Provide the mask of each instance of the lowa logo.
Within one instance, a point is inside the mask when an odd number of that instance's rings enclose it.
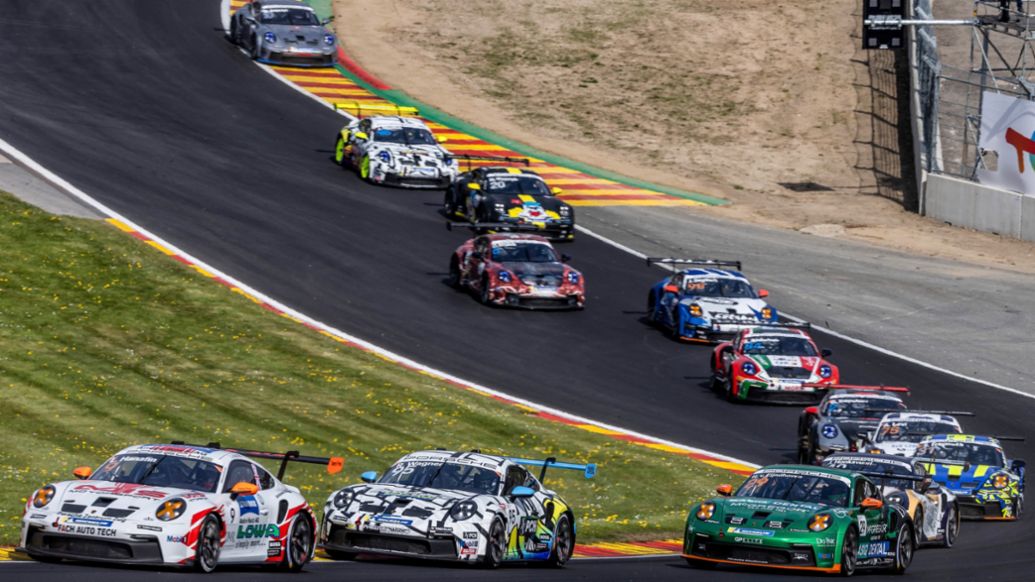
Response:
[[[271,524],[267,525],[255,525],[239,526],[237,532],[237,539],[251,539],[269,537],[277,538],[280,534],[278,526]]]

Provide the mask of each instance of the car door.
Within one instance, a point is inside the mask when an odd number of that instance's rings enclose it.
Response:
[[[368,119],[364,119],[358,124],[357,131],[350,133],[350,140],[351,146],[350,151],[353,164],[358,164],[360,159],[365,155],[369,147],[369,144],[372,139],[372,122]],[[361,133],[367,135],[366,139],[357,138],[357,133]]]
[[[483,279],[482,275],[488,267],[488,263],[491,257],[490,246],[490,241],[485,237],[478,237],[473,246],[473,250],[466,259],[466,268],[467,278],[472,288],[477,291],[481,290]]]
[[[888,519],[890,507],[863,507],[863,500],[868,499],[875,499],[883,501],[880,489],[867,479],[858,477],[855,489],[854,500],[854,506],[857,512],[857,521],[859,533],[859,544],[858,557],[860,561],[870,562],[887,558],[894,551],[887,539],[889,526]]]
[[[544,493],[541,484],[524,467],[515,465],[508,469],[504,489],[507,494],[517,486],[527,487],[536,492],[531,497],[511,499],[518,511],[510,537],[509,549],[516,559],[544,559],[552,548],[553,536],[556,525],[554,521],[554,503],[552,497]]]
[[[239,23],[241,27],[240,30],[240,37],[243,45],[247,46],[248,50],[253,50],[257,43],[253,42],[257,36],[256,31],[261,14],[261,3],[255,2],[244,7],[243,17]]]
[[[680,274],[675,274],[664,285],[659,302],[663,315],[663,323],[671,327],[677,326],[678,306],[680,298],[680,294],[665,290],[664,287],[668,287],[673,286],[678,289],[682,289],[683,281],[684,277]]]
[[[265,491],[261,489],[260,472],[265,470],[248,460],[236,459],[228,466],[221,491],[228,509],[227,535],[221,558],[230,561],[249,561],[258,557],[265,559],[270,539],[278,537],[277,524],[273,523],[275,516],[270,510],[270,497],[272,490]],[[231,492],[232,487],[239,482],[246,482],[258,486],[260,490],[254,495],[238,495]]]

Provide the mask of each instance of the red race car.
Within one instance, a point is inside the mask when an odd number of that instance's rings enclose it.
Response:
[[[467,241],[454,252],[450,260],[449,283],[456,288],[466,288],[476,293],[484,304],[530,309],[582,309],[585,301],[584,278],[580,272],[565,264],[568,258],[558,253],[546,238],[531,234],[484,234]]]
[[[743,330],[732,341],[716,345],[712,359],[713,385],[722,389],[729,400],[735,402],[751,400],[787,403],[817,402],[825,391],[822,385],[839,383],[839,369],[825,359],[831,355],[830,350],[819,350],[808,332],[809,324],[775,323]]]

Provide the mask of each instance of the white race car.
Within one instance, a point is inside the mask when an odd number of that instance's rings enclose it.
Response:
[[[415,452],[401,458],[380,478],[372,471],[362,475],[365,484],[349,486],[328,497],[320,533],[321,545],[332,558],[351,559],[360,554],[377,554],[478,563],[487,567],[495,567],[506,561],[541,561],[560,567],[571,557],[575,544],[575,517],[571,508],[554,492],[543,487],[541,480],[548,467],[581,470],[588,479],[595,475],[596,465],[583,465],[502,457],[478,452],[453,452],[437,450]],[[543,466],[538,480],[521,465]]]
[[[866,450],[871,453],[880,453],[910,457],[914,456],[919,442],[927,436],[934,434],[957,434],[962,432],[961,424],[954,416],[974,416],[968,412],[913,411],[890,412],[883,416],[877,427],[870,435]]]
[[[310,506],[297,488],[283,484],[280,479],[288,461],[326,464],[330,473],[341,471],[342,459],[299,456],[297,452],[275,453],[221,449],[217,445],[154,444],[129,447],[113,455],[95,471],[83,466],[74,471],[79,480],[49,484],[35,491],[28,500],[22,522],[21,549],[34,559],[46,561],[65,559],[148,565],[189,566],[206,573],[223,564],[276,564],[297,572],[314,557],[316,520]],[[281,460],[280,476],[275,477],[249,457]]]
[[[424,122],[417,118],[397,116],[373,116],[353,121],[341,129],[336,139],[334,158],[339,165],[355,167],[361,178],[372,183],[417,188],[447,189],[460,172],[458,162],[452,154],[438,143],[445,138],[436,138]]]

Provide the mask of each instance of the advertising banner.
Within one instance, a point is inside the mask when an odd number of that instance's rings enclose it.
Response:
[[[977,179],[983,184],[1027,194],[1035,194],[1035,102],[993,92],[985,91],[983,97],[979,146],[983,160],[983,168],[978,166]]]

